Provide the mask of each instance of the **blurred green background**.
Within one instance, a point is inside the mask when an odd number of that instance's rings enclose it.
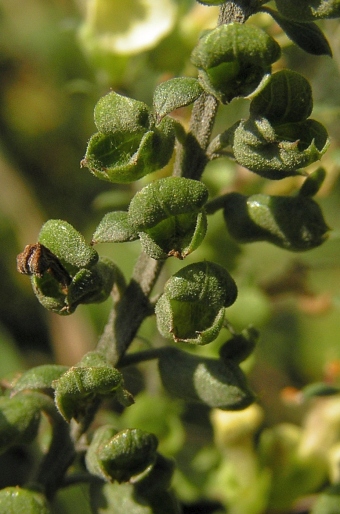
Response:
[[[103,11],[99,12],[98,2],[81,0],[24,0],[0,0],[0,236],[1,240],[0,351],[0,372],[2,377],[21,368],[54,360],[60,363],[73,364],[89,349],[94,347],[98,334],[102,331],[110,305],[81,306],[73,316],[60,318],[44,310],[33,295],[29,279],[16,273],[16,256],[26,244],[36,242],[41,225],[50,218],[65,219],[81,231],[89,241],[96,225],[107,211],[126,208],[136,189],[158,176],[170,174],[170,167],[128,186],[112,185],[98,180],[79,164],[84,155],[87,141],[94,131],[93,108],[99,97],[111,89],[151,104],[153,88],[163,80],[184,74],[196,76],[188,58],[200,31],[215,24],[218,8],[206,8],[191,0],[159,0],[156,12],[152,14],[136,0],[103,2]],[[285,396],[278,402],[278,394],[287,387],[300,387],[313,380],[340,381],[339,311],[340,307],[340,218],[339,213],[340,183],[339,179],[340,159],[340,27],[337,19],[321,23],[334,52],[333,58],[310,56],[292,44],[268,15],[257,15],[253,21],[267,29],[283,45],[283,56],[274,69],[289,67],[301,73],[311,81],[314,93],[314,117],[325,125],[331,137],[331,148],[323,159],[328,175],[318,197],[331,231],[329,241],[320,248],[304,254],[292,254],[263,242],[241,247],[229,240],[220,212],[212,217],[206,239],[201,248],[188,258],[188,263],[206,258],[220,263],[231,271],[239,286],[239,299],[229,311],[229,319],[239,330],[252,323],[261,330],[260,342],[250,365],[250,378],[261,401],[268,408],[270,423],[292,415]],[[301,179],[291,178],[278,182],[264,180],[224,159],[211,163],[203,175],[212,195],[234,190],[248,194],[261,191],[273,194],[289,194],[299,187]],[[140,250],[138,242],[118,245],[101,245],[97,251],[113,258],[128,278]],[[220,108],[215,130],[222,130],[247,114],[247,101],[242,100]],[[142,327],[142,336],[151,340],[157,337],[152,319]],[[174,114],[187,127],[190,115],[190,108],[184,108]],[[163,278],[181,267],[181,263],[170,261]],[[203,350],[209,354],[216,354],[220,340]],[[101,36],[110,29],[115,36],[111,40]]]

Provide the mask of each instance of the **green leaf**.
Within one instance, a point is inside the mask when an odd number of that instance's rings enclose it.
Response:
[[[273,196],[262,194],[256,194],[248,197],[237,193],[230,193],[226,199],[225,204],[224,215],[229,234],[241,243],[248,243],[258,241],[266,241],[290,251],[306,251],[321,245],[327,238],[328,227],[325,222],[320,207],[311,198],[302,196],[291,197],[281,196]]]
[[[141,494],[136,488],[135,484],[125,483],[120,484],[114,483],[106,483],[101,485],[96,483],[91,488],[91,503],[93,514],[112,514],[110,513],[119,514],[181,514],[181,509],[171,492],[165,491],[157,498],[157,502],[153,503],[153,497],[149,498],[146,494]]]
[[[96,126],[99,132],[106,134],[111,133],[143,134],[149,129],[150,123],[149,121],[150,111],[148,107],[145,103],[120,95],[112,91],[100,99],[96,105],[94,112],[94,118]]]
[[[36,491],[22,488],[17,486],[18,487],[8,487],[0,490],[0,512],[3,514],[50,514],[50,510],[46,498],[40,493]]]
[[[165,284],[164,293],[157,302],[155,309],[158,329],[164,337],[172,339],[176,342],[182,341],[201,345],[206,344],[214,340],[222,328],[224,317],[224,309],[234,303],[237,295],[236,284],[228,272],[222,267],[214,263],[206,261],[199,263],[195,263],[185,267],[171,277]]]
[[[312,506],[311,514],[340,514],[340,484],[336,483],[336,484],[331,485],[319,494],[313,507]]]
[[[241,334],[236,334],[224,344],[221,347],[219,351],[220,358],[224,361],[232,360],[238,364],[244,361],[250,356],[254,349],[259,336],[258,332],[255,328],[251,327],[250,328],[243,330]]]
[[[276,180],[291,176],[303,174],[299,169],[319,160],[326,151],[329,145],[327,130],[317,121],[310,119],[300,122],[272,126],[266,118],[250,118],[240,122],[234,132],[233,145],[234,156],[238,163],[263,177]]]
[[[11,398],[7,397],[0,397],[0,453],[3,453],[13,446],[30,443],[36,437],[39,426],[41,415],[40,411],[43,405],[41,395],[37,396],[33,393],[19,393]],[[46,401],[50,400],[46,396]]]
[[[128,213],[124,211],[114,211],[106,214],[97,227],[93,235],[92,240],[92,244],[105,243],[112,243],[132,241],[138,239],[138,235],[129,222],[128,217]]]
[[[69,369],[68,366],[65,366],[53,364],[47,364],[34,367],[30,369],[25,372],[15,381],[13,389],[12,388],[13,394],[23,390],[30,389],[30,390],[47,389],[52,388],[52,381],[57,379]]]
[[[299,195],[310,197],[314,196],[319,190],[323,183],[326,176],[326,172],[325,172],[324,168],[320,167],[312,173],[307,177],[299,191]]]
[[[202,87],[209,93],[214,95],[225,104],[237,96],[246,96],[253,92],[260,83],[264,76],[270,72],[270,65],[278,59],[281,51],[277,42],[258,27],[236,23],[221,25],[203,36],[194,50],[191,57],[193,64],[201,71],[199,78]]]
[[[304,22],[327,18],[336,18],[340,17],[340,0],[299,0],[298,2],[295,0],[275,0],[278,9],[282,15],[289,19],[299,22]]]
[[[264,86],[253,98],[250,105],[250,114],[252,118],[259,117],[266,118],[273,125],[304,121],[309,117],[313,109],[312,90],[308,80],[298,73],[291,70],[282,70],[269,76]]]
[[[208,197],[208,191],[205,185],[195,180],[178,177],[168,177],[154,182],[145,187],[135,195],[130,204],[128,214],[128,220],[134,230],[138,232],[144,251],[154,259],[163,259],[169,256],[173,256],[183,259],[200,245],[205,235],[206,229],[206,215],[202,209]]]
[[[157,86],[154,93],[153,102],[153,106],[158,120],[160,120],[166,115],[170,113],[174,110],[181,107],[186,106],[192,103],[202,94],[203,90],[197,79],[182,77],[180,78],[174,78],[164,82]]]
[[[203,357],[190,354],[177,349],[168,347],[161,355],[159,359],[159,370],[163,385],[170,394],[188,401],[203,403],[211,407],[220,408],[226,410],[237,410],[245,408],[254,401],[254,396],[249,390],[245,376],[237,364],[231,360],[223,362],[222,360]]]
[[[98,254],[90,245],[86,244],[84,237],[71,225],[65,221],[61,220],[53,219],[46,222],[40,231],[38,240],[43,244],[61,260],[65,267],[88,268],[94,265],[98,260]]]
[[[157,127],[153,126],[150,130],[146,130],[143,132],[132,134],[125,132],[106,133],[98,132],[91,137],[87,147],[86,156],[80,164],[89,168],[92,173],[98,178],[115,183],[128,183],[139,179],[146,175],[164,167],[169,161],[173,152],[175,140],[175,122],[166,116]]]
[[[317,382],[304,387],[302,390],[303,397],[307,399],[315,397],[324,396],[329,396],[336,395],[340,393],[340,387],[332,385],[322,382]]]
[[[227,0],[196,0],[200,3],[207,6],[212,6],[221,5],[225,3],[226,3]]]
[[[332,51],[326,38],[320,28],[314,22],[307,22],[301,23],[298,21],[293,21],[282,16],[278,12],[268,8],[264,8],[263,10],[271,15],[276,22],[280,26],[290,39],[302,49],[307,52],[314,55],[327,55],[332,56]]]

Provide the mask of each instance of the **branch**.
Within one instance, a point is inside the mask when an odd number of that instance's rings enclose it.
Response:
[[[156,261],[142,253],[138,260],[134,270],[132,278],[121,299],[114,307],[97,347],[113,365],[117,364],[124,355],[135,336],[141,324],[146,317],[154,312],[149,300],[149,296],[163,266],[166,261]],[[209,159],[206,152],[209,143],[218,107],[218,100],[211,95],[204,93],[194,104],[191,118],[190,129],[186,139],[185,145],[178,144],[173,175],[199,180]],[[218,24],[236,22],[244,23],[250,15],[254,13],[259,5],[259,0],[232,0],[221,6],[218,20]]]

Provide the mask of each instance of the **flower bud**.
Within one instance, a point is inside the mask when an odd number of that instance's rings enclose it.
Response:
[[[0,398],[0,453],[5,452],[14,445],[30,443],[36,437],[39,426],[41,414],[40,415],[41,403],[40,398],[35,396],[34,393],[29,394],[19,393],[11,398],[4,396]]]

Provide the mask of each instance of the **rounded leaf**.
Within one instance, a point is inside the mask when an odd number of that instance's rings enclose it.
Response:
[[[250,328],[243,330],[241,334],[236,334],[224,344],[221,347],[219,351],[220,358],[224,361],[232,360],[236,363],[240,363],[247,359],[250,356],[254,349],[259,335],[258,331],[255,328],[251,327]]]
[[[315,503],[311,511],[311,514],[340,514],[340,485],[338,482],[327,487],[318,495]]]
[[[112,91],[99,100],[95,107],[94,114],[94,120],[98,131],[105,134],[110,133],[123,133],[132,134],[139,133],[143,134],[148,130],[150,125],[149,121],[150,111],[148,107],[145,103],[120,95]]]
[[[79,268],[87,268],[93,266],[98,260],[98,253],[90,245],[86,244],[84,237],[71,225],[65,221],[56,219],[47,221],[43,226],[39,234],[39,242],[42,243],[62,261],[66,268],[72,267]]]
[[[258,241],[266,241],[291,251],[303,251],[312,249],[320,245],[326,240],[329,229],[324,220],[320,207],[311,199],[300,195],[296,197],[274,196],[258,194],[247,197],[238,193],[230,193],[226,199],[224,215],[228,230],[231,236],[241,243],[246,243]]]
[[[19,393],[11,398],[7,397],[0,397],[0,453],[5,452],[14,445],[30,443],[36,437],[39,426],[41,414],[40,410],[42,406],[40,398],[38,398],[33,394],[27,394]]]
[[[315,195],[319,190],[323,183],[326,176],[326,172],[325,172],[324,168],[320,167],[310,174],[306,179],[302,185],[299,192],[300,195],[310,197]]]
[[[270,72],[270,65],[280,57],[280,48],[276,41],[258,27],[236,23],[221,25],[203,36],[194,50],[191,57],[193,64],[202,71],[199,77],[202,87],[225,103],[238,96],[246,96],[255,90],[265,75]]]
[[[108,477],[101,465],[101,463],[98,457],[98,450],[101,445],[105,445],[110,439],[118,433],[117,429],[110,425],[104,425],[96,429],[94,434],[85,456],[85,461],[87,470],[92,474],[98,476],[107,481],[110,481],[110,477]]]
[[[29,389],[31,390],[48,389],[52,388],[52,382],[57,379],[68,370],[68,366],[59,365],[53,364],[47,364],[43,365],[37,366],[26,371],[16,380],[12,389],[13,393]]]
[[[295,20],[299,22],[311,21],[319,19],[340,17],[340,4],[339,0],[319,0],[315,1],[305,0],[300,0],[297,2],[294,0],[275,0],[278,9],[282,15],[289,19]]]
[[[206,261],[199,263],[194,263],[182,269],[171,277],[165,284],[164,293],[157,302],[155,309],[158,329],[163,336],[172,339],[177,342],[182,341],[201,345],[209,343],[216,338],[223,325],[225,307],[232,305],[237,298],[237,287],[229,273],[222,267],[214,263]]]
[[[260,91],[253,99],[250,105],[250,113],[252,117],[264,117],[273,125],[293,122],[304,121],[309,117],[313,109],[312,90],[308,80],[298,73],[291,70],[282,70],[278,72],[270,75],[264,86]]]
[[[221,5],[227,2],[225,1],[227,0],[196,0],[200,3],[207,6],[212,6]]]
[[[298,21],[293,21],[280,15],[278,12],[268,8],[263,9],[270,14],[286,34],[294,43],[307,52],[314,55],[328,55],[332,58],[332,52],[329,44],[321,29],[314,22],[306,22],[302,23]]]
[[[227,362],[217,359],[208,358],[187,353],[177,349],[168,347],[161,355],[159,359],[159,369],[162,382],[166,390],[171,394],[187,401],[203,403],[208,406],[228,410],[237,410],[245,408],[254,401],[254,397],[248,386],[245,376],[237,364],[231,360]]]
[[[7,487],[1,490],[0,491],[0,512],[4,514],[13,514],[11,513],[20,514],[50,514],[50,510],[46,499],[42,494],[37,492],[37,491],[26,489],[17,486],[15,487]]]
[[[93,244],[103,243],[120,242],[133,241],[138,239],[138,235],[129,222],[128,217],[128,213],[124,211],[114,211],[106,214],[97,227],[93,235],[92,240]]]
[[[164,82],[157,86],[154,93],[153,101],[153,105],[158,121],[166,115],[170,113],[174,110],[181,107],[186,106],[192,103],[202,94],[203,90],[196,78],[180,77],[178,78],[174,78]]]
[[[90,402],[94,399],[112,395],[116,393],[118,389],[122,387],[123,381],[123,377],[119,371],[111,367],[97,366],[91,367],[72,367],[51,385],[55,388],[55,401],[58,409],[66,421],[70,421],[71,418],[80,419],[86,411]]]

